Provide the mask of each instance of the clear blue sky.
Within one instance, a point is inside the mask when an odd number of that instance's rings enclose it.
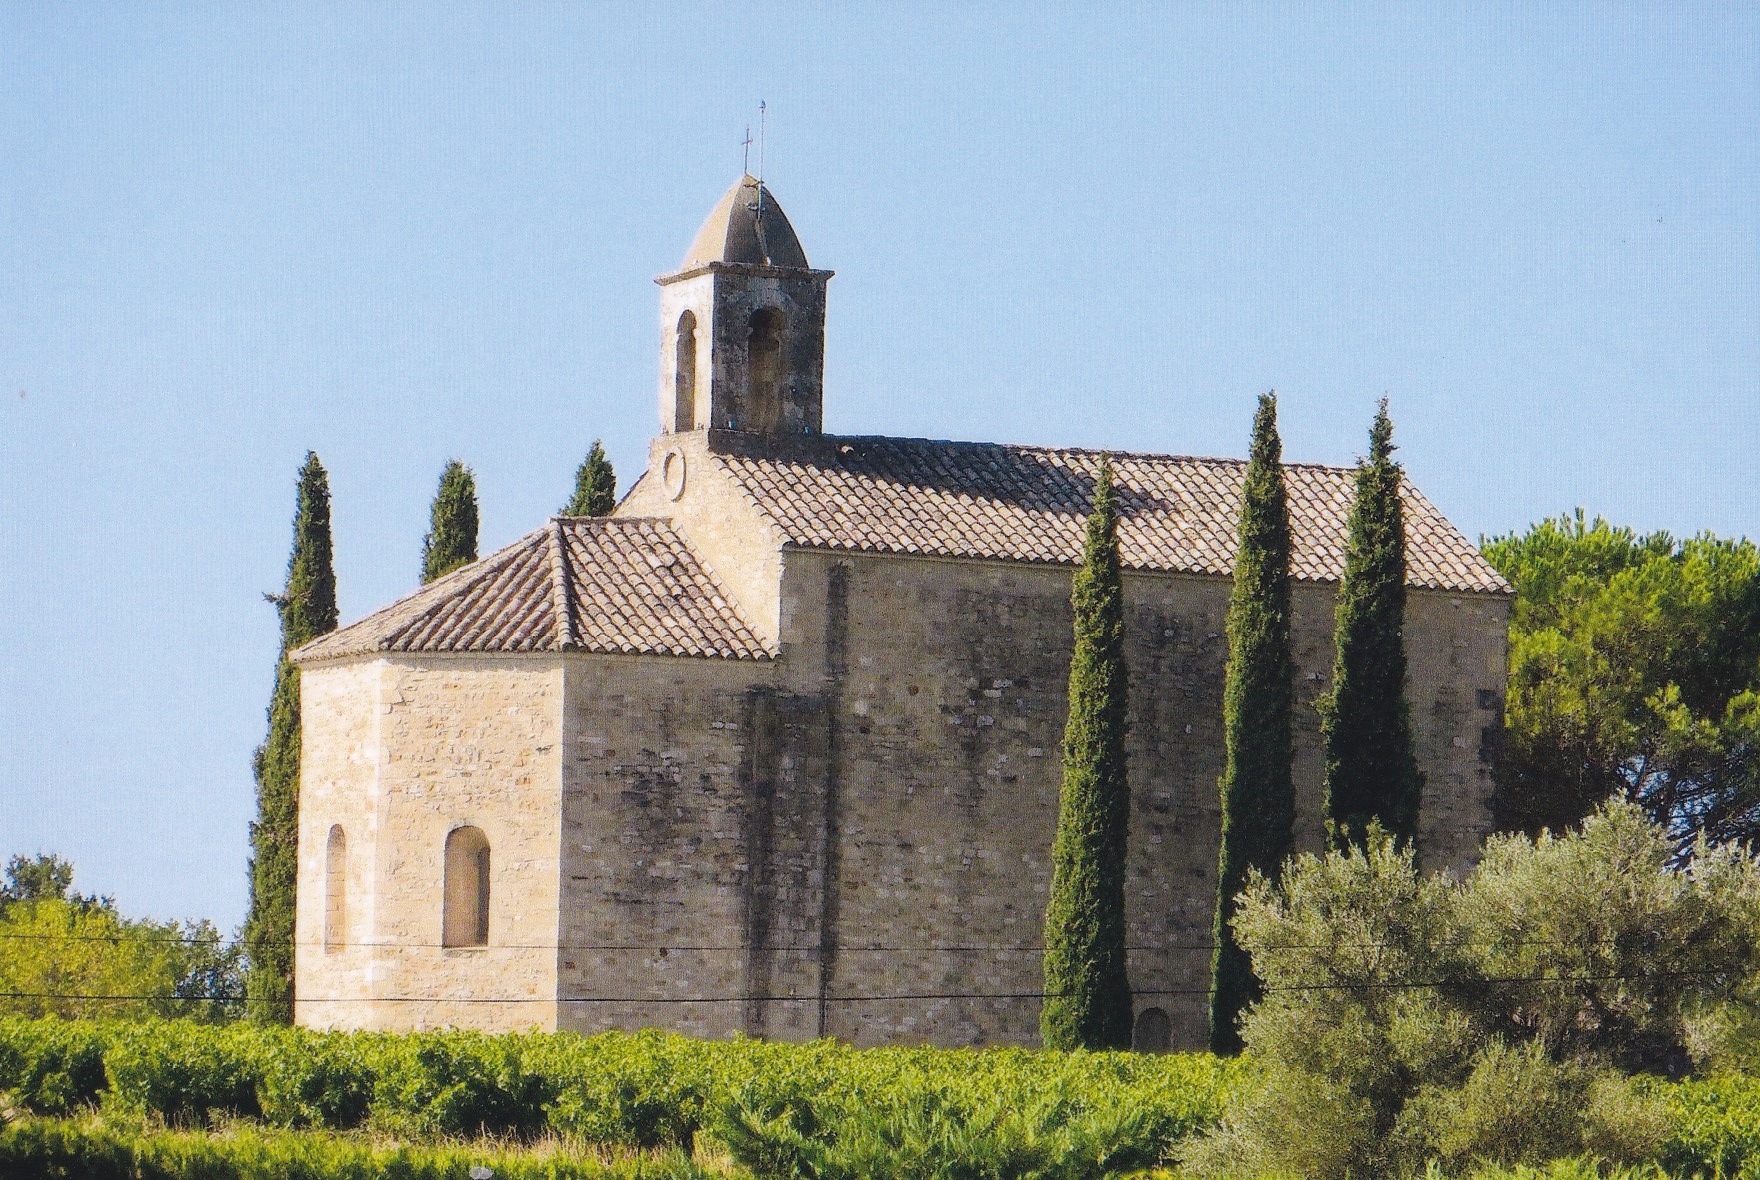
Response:
[[[1507,531],[1577,505],[1642,528],[1760,535],[1760,8],[1753,4],[1152,5],[1113,13],[1020,6],[161,5],[0,2],[0,852],[56,850],[76,860],[81,887],[113,893],[135,913],[243,917],[251,751],[262,735],[277,633],[263,593],[284,577],[295,470],[310,446],[332,473],[341,611],[352,619],[414,588],[429,497],[449,455],[476,468],[485,552],[536,526],[562,503],[586,445],[602,435],[627,486],[656,427],[656,288],[740,166],[739,140],[760,99],[769,102],[768,179],[831,286],[825,423],[834,430],[1239,456],[1256,393],[1278,389],[1289,458],[1346,463],[1359,451],[1375,398],[1389,394],[1409,471],[1469,535]]]

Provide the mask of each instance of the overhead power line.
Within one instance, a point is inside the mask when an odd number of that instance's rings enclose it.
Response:
[[[513,1004],[588,1003],[659,1005],[737,1003],[867,1003],[950,1000],[1011,1001],[1040,1000],[1067,993],[1039,991],[1008,992],[922,992],[855,995],[729,995],[684,997],[668,996],[470,996],[390,996],[298,997],[299,1004],[381,1003]],[[1335,981],[1267,986],[1265,993],[1330,991],[1417,990],[1453,987],[1564,985],[1592,982],[1630,982],[1732,974],[1721,967],[1670,971],[1495,977],[1467,977],[1419,981],[1401,980]],[[216,1003],[281,1002],[277,999],[253,999],[241,996],[216,995],[92,994],[16,991],[0,993],[0,999],[62,1000],[72,1002],[193,1002]],[[1136,996],[1208,996],[1207,988],[1132,989]]]
[[[500,943],[460,946],[434,942],[297,940],[289,945],[313,949],[375,948],[385,950],[412,949],[470,950],[706,953],[744,953],[755,949],[768,952],[817,953],[823,949],[822,944],[699,944],[597,943]],[[0,940],[96,942],[119,944],[130,942],[156,942],[227,947],[246,945],[243,938],[117,934],[84,934],[37,932],[0,932]],[[836,946],[837,953],[1043,953],[1044,946],[1023,944],[854,944]],[[1471,949],[1490,950],[1519,947],[1616,946],[1629,939],[1619,935],[1562,942],[1556,939],[1452,940],[1428,945],[1432,949]],[[1394,950],[1416,945],[1404,941],[1273,944],[1258,949],[1273,952],[1299,951]],[[1178,952],[1208,952],[1217,949],[1213,942],[1126,946],[1127,951],[1137,953]],[[1633,935],[1632,940],[1649,936]]]

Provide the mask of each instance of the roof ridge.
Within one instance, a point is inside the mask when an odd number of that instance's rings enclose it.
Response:
[[[567,651],[575,649],[577,642],[574,624],[571,582],[567,553],[567,541],[560,517],[554,517],[550,523],[553,611],[556,617],[556,641],[558,650]]]
[[[819,436],[827,442],[926,444],[932,446],[994,448],[1011,451],[1100,457],[1105,456],[1118,459],[1171,461],[1175,462],[1243,466],[1250,461],[1242,457],[1120,450],[1115,448],[1070,446],[884,435],[827,435]],[[1300,468],[1339,472],[1355,471],[1356,464],[1332,464],[1309,461],[1283,460],[1283,468]],[[748,456],[783,458],[787,455],[772,456]]]
[[[667,524],[671,518],[660,516],[571,516],[559,513],[552,517],[551,521],[563,524],[570,528],[586,525],[601,527],[609,527],[636,524]]]

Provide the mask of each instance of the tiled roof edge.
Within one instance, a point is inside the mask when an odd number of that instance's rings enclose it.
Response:
[[[1132,451],[1113,448],[1069,446],[881,435],[844,435],[822,434],[814,437],[826,443],[895,443],[961,447],[991,447],[1020,452],[1036,452],[1147,461],[1168,461],[1236,466],[1245,466],[1249,459],[1224,456]],[[1336,472],[1353,472],[1359,464],[1332,464],[1284,460],[1280,465],[1287,469],[1307,469]]]
[[[351,656],[391,650],[399,639],[431,619],[434,611],[443,604],[454,585],[498,570],[544,532],[540,529],[524,535],[486,556],[467,564],[352,622],[316,638],[287,654],[295,664],[312,660]],[[419,615],[370,641],[342,642],[339,650],[313,656],[314,649],[337,644],[358,629],[364,631],[379,617],[422,596],[430,596],[432,601]]]
[[[808,542],[786,541],[783,548],[804,552],[833,553],[930,561],[959,562],[1072,569],[1079,565],[1079,561],[1050,560],[1041,558],[941,553],[894,548],[879,548]],[[1156,565],[1122,565],[1126,573],[1214,579],[1229,579],[1232,575],[1194,568],[1180,568]],[[1505,581],[1502,589],[1485,589],[1433,584],[1408,578],[1407,589],[1438,593],[1513,597],[1514,592]],[[1340,579],[1333,577],[1313,577],[1291,573],[1291,582],[1316,585],[1336,585]]]

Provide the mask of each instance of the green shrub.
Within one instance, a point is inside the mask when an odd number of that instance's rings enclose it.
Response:
[[[258,1117],[261,1111],[257,1095],[263,1058],[261,1033],[250,1025],[206,1026],[183,1020],[119,1027],[110,1043],[104,1060],[114,1101],[125,1110],[155,1113],[174,1125],[203,1125],[219,1116]]]
[[[1423,1096],[1405,1114],[1424,1126],[1410,1126],[1409,1139],[1428,1138],[1444,1163],[1454,1169],[1480,1160],[1501,1165],[1542,1163],[1581,1151],[1585,1103],[1592,1075],[1583,1066],[1552,1061],[1537,1042],[1513,1048],[1495,1040],[1477,1056],[1471,1073],[1460,1087]]]
[[[14,1103],[37,1115],[64,1115],[83,1105],[96,1104],[106,1084],[104,1057],[110,1031],[105,1026],[73,1021],[0,1018],[0,1090],[11,1093]]]
[[[862,1180],[879,1175],[908,1180],[1005,1180],[1094,1180],[1158,1163],[1165,1147],[1154,1136],[1147,1113],[1117,1104],[1086,1105],[1053,1093],[1025,1106],[1008,1094],[994,1094],[972,1103],[940,1090],[925,1090],[900,1103],[857,1108],[832,1121],[821,1121],[809,1099],[758,1108],[743,1100],[725,1105],[715,1123],[716,1134],[737,1161],[760,1180]]]
[[[1653,1078],[1633,1078],[1605,1072],[1591,1080],[1584,1117],[1583,1147],[1590,1155],[1617,1165],[1635,1165],[1660,1158],[1676,1126],[1665,1095],[1669,1085]]]
[[[362,1124],[368,1116],[377,1078],[377,1063],[385,1038],[366,1033],[315,1033],[300,1029],[264,1030],[258,1058],[261,1062],[258,1101],[264,1120],[279,1127],[349,1129]]]
[[[1470,1180],[1678,1180],[1654,1164],[1631,1166],[1611,1165],[1593,1156],[1575,1156],[1554,1160],[1543,1166],[1519,1165],[1508,1167],[1492,1164],[1483,1165],[1470,1173]]]
[[[473,1166],[487,1166],[498,1180],[707,1180],[708,1174],[678,1153],[613,1161],[569,1155],[554,1148],[518,1149],[496,1144],[451,1144],[429,1147],[377,1144],[364,1140],[310,1132],[294,1133],[238,1128],[222,1133],[151,1130],[128,1135],[103,1126],[32,1120],[0,1129],[0,1174],[11,1180],[465,1180]]]
[[[1267,990],[1243,1022],[1244,1039],[1258,1065],[1213,1148],[1192,1149],[1191,1160],[1224,1175],[1247,1155],[1319,1180],[1355,1175],[1396,1175],[1421,1169],[1432,1151],[1454,1164],[1473,1158],[1532,1161],[1573,1154],[1590,1132],[1620,1151],[1654,1137],[1655,1113],[1607,1106],[1604,1123],[1590,1126],[1587,1079],[1607,1069],[1662,1072],[1688,1063],[1689,1017],[1747,992],[1760,962],[1760,866],[1738,849],[1699,849],[1684,869],[1673,868],[1670,836],[1631,804],[1609,803],[1564,837],[1494,837],[1477,868],[1460,879],[1418,873],[1412,850],[1373,837],[1362,850],[1294,858],[1275,887],[1258,876],[1242,897],[1234,928]]]
[[[1225,1120],[1179,1146],[1178,1155],[1188,1174],[1232,1180],[1260,1180],[1265,1177],[1385,1176],[1386,1143],[1376,1132],[1375,1111],[1368,1099],[1321,1076],[1284,1068],[1274,1063],[1258,1062],[1230,1103]]]
[[[133,1156],[127,1145],[112,1135],[63,1122],[28,1120],[0,1128],[0,1174],[11,1180],[135,1180]]]
[[[1684,1083],[1671,1089],[1666,1099],[1673,1129],[1661,1152],[1661,1163],[1672,1170],[1705,1169],[1727,1176],[1760,1174],[1760,1078],[1733,1075]]]
[[[388,1129],[417,1134],[533,1136],[545,1128],[547,1110],[557,1095],[552,1080],[527,1068],[522,1056],[534,1038],[522,1035],[492,1035],[476,1032],[451,1031],[387,1038],[380,1042],[372,1106],[375,1122]]]
[[[550,1130],[583,1141],[648,1148],[674,1146],[689,1150],[703,1122],[719,1077],[723,1086],[736,1074],[744,1076],[737,1045],[707,1045],[648,1030],[634,1034],[603,1034],[589,1038],[559,1037],[534,1038],[528,1047],[527,1062],[550,1079],[556,1095],[546,1114]]]
[[[277,1127],[340,1129],[364,1126],[414,1137],[492,1134],[527,1139],[548,1133],[576,1142],[689,1150],[715,1110],[739,1097],[762,1109],[808,1099],[828,1128],[897,1116],[909,1125],[918,1095],[939,1094],[948,1110],[974,1111],[1002,1099],[1025,1111],[1058,1100],[1091,1122],[1109,1108],[1131,1112],[1130,1142],[1167,1146],[1213,1124],[1244,1064],[1197,1055],[893,1048],[858,1050],[826,1040],[805,1044],[704,1041],[653,1031],[631,1034],[332,1033],[251,1025],[205,1026],[187,1022],[101,1026],[59,1022],[0,1021],[0,1088],[15,1090],[23,1109],[54,1113],[100,1097],[112,1113],[155,1117],[177,1126],[197,1126],[235,1117],[259,1118]]]

